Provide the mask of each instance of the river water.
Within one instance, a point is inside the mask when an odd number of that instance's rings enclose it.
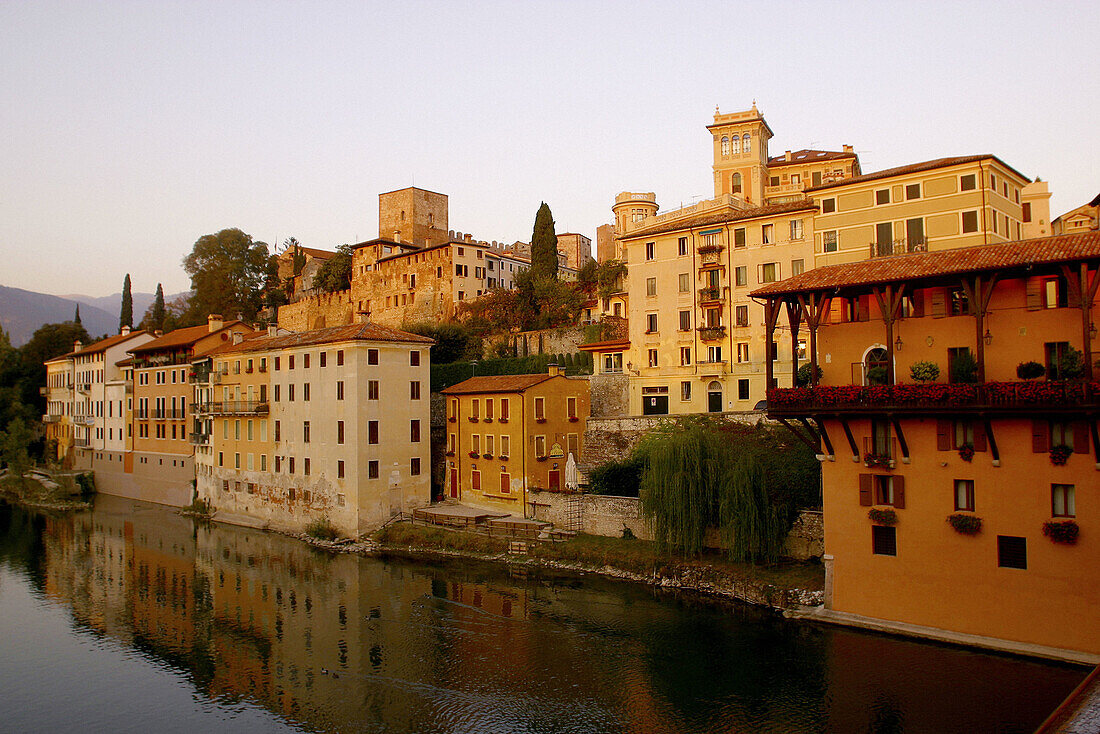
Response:
[[[516,573],[475,564],[436,565],[321,553],[284,536],[187,520],[164,508],[100,496],[93,512],[49,516],[0,504],[0,731],[120,731],[631,732],[1030,732],[1085,675],[1086,670],[790,621],[752,607],[712,602],[599,579]]]

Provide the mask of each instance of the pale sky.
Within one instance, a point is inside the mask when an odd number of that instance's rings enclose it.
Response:
[[[0,284],[56,294],[108,295],[131,273],[135,290],[176,292],[190,287],[180,262],[201,235],[236,226],[271,245],[292,235],[308,246],[324,248],[377,236],[377,193],[414,185],[450,195],[450,227],[489,240],[528,240],[540,200],[550,203],[559,232],[578,231],[593,237],[619,190],[655,191],[663,211],[712,195],[710,123],[716,104],[725,112],[757,105],[775,132],[770,151],[854,144],[865,172],[951,155],[994,153],[1029,177],[1039,176],[1051,183],[1053,217],[1100,193],[1100,13],[1094,3],[546,2],[55,2],[3,0],[0,11]]]

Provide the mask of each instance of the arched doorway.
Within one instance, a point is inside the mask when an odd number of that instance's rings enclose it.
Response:
[[[868,350],[864,358],[863,367],[864,378],[863,382],[867,385],[874,384],[886,384],[888,380],[888,364],[889,356],[887,350],[883,347],[875,347]]]
[[[707,390],[708,402],[708,412],[722,412],[723,408],[722,391],[722,386],[720,382],[716,381],[711,381],[708,386]]]

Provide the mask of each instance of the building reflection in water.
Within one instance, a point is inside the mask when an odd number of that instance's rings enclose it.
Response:
[[[291,538],[246,529],[200,523],[164,509],[103,495],[92,513],[46,518],[41,525],[41,583],[47,597],[67,605],[78,624],[143,651],[186,673],[199,694],[224,702],[250,700],[310,729],[344,731],[385,725],[387,731],[525,730],[650,732],[771,730],[800,731],[835,730],[906,731],[906,722],[918,729],[970,728],[1037,723],[1082,676],[1081,671],[787,622],[749,607],[708,608],[678,600],[661,600],[639,587],[464,567],[409,564],[318,552]],[[991,712],[1006,701],[1017,709],[1004,714]]]

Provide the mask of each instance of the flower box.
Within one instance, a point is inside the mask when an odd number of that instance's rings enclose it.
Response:
[[[1050,521],[1043,524],[1043,534],[1053,542],[1061,544],[1070,545],[1076,544],[1079,533],[1079,526],[1074,520],[1066,520],[1064,521]]]
[[[483,455],[482,453],[482,458],[487,459],[492,459],[493,455],[490,453],[484,453]]]
[[[569,416],[568,421],[572,423],[578,422],[580,417],[576,416]]]
[[[456,418],[453,416],[452,416],[448,418],[448,422],[452,423],[456,422]]]
[[[898,524],[898,517],[896,512],[892,509],[883,509],[873,508],[868,511],[868,516],[871,521],[877,524],[890,526]]]
[[[487,417],[482,419],[482,422],[487,423],[492,423],[494,419],[490,418]]]
[[[956,532],[966,535],[974,535],[981,531],[982,522],[981,518],[971,515],[958,513],[947,516],[947,521],[953,528]]]
[[[536,456],[536,461],[540,462],[544,462],[547,461],[548,457],[549,456]]]
[[[502,461],[508,461],[510,456],[506,455],[501,455],[497,457],[497,458]]]
[[[446,451],[444,455],[448,457],[453,457],[455,454],[455,452],[453,451]]]
[[[537,423],[542,424],[547,422],[547,420],[544,416],[543,418],[536,418],[535,421]]]
[[[1055,465],[1062,466],[1066,464],[1069,456],[1073,453],[1073,449],[1071,447],[1064,445],[1057,445],[1052,447],[1049,452],[1051,463]]]
[[[892,469],[895,465],[895,461],[888,455],[883,455],[872,453],[867,453],[864,457],[865,466],[870,467],[874,467],[878,466]]]
[[[470,458],[477,458],[479,457],[479,453],[475,451],[471,451],[467,453]]]
[[[958,453],[961,459],[968,462],[972,461],[975,451],[972,444],[967,443],[958,448]]]
[[[499,423],[507,423],[509,419],[501,417],[503,418],[501,418],[497,419]]]
[[[471,423],[476,423],[480,420],[477,417],[473,416],[469,416],[467,420]]]

